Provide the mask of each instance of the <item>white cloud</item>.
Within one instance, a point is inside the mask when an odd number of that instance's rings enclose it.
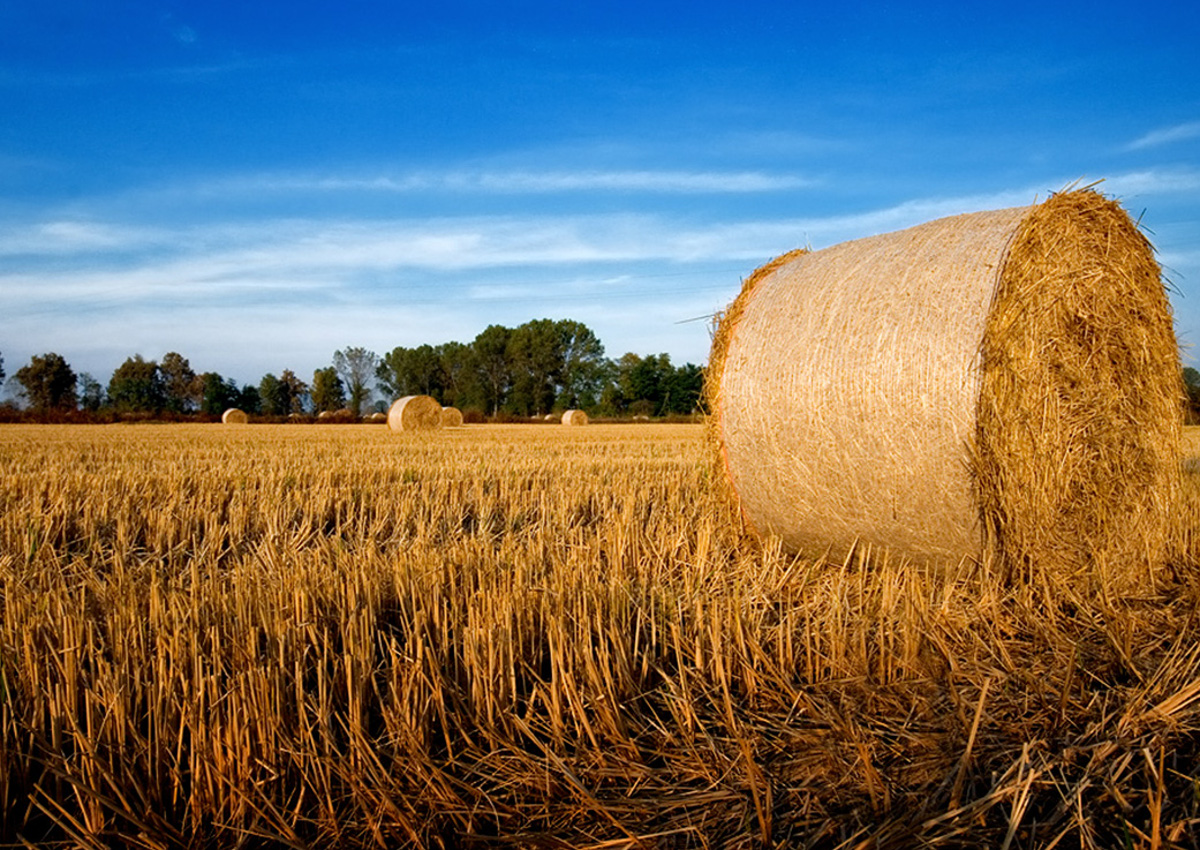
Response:
[[[729,194],[785,191],[815,185],[811,179],[792,174],[775,174],[755,171],[586,170],[534,170],[425,171],[396,175],[260,175],[219,181],[199,187],[196,191],[208,196],[268,191],[277,192],[376,192],[409,193],[452,192],[502,194],[547,194],[589,191],[612,192],[640,192],[666,194]]]
[[[1150,169],[1107,178],[1099,188],[1107,193],[1123,196],[1151,194],[1166,194],[1182,192],[1193,192],[1200,188],[1200,171],[1189,169]]]
[[[1147,133],[1126,145],[1125,150],[1130,151],[1151,148],[1200,137],[1200,121],[1192,121],[1165,128],[1161,128]]]

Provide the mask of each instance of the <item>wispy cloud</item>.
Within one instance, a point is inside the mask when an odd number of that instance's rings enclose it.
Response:
[[[1099,188],[1105,192],[1122,196],[1152,194],[1164,194],[1195,191],[1200,188],[1200,171],[1182,168],[1172,169],[1151,169],[1114,176],[1105,180]]]
[[[475,192],[505,194],[545,194],[584,191],[695,194],[753,193],[791,190],[815,185],[812,179],[792,174],[776,174],[757,171],[585,170],[562,170],[544,171],[522,170],[500,171],[483,170],[479,171],[418,172],[396,175],[265,175],[216,182],[200,189],[208,195],[240,191],[336,192],[389,192],[398,193],[453,192]]]
[[[1196,138],[1200,138],[1200,121],[1193,121],[1151,131],[1126,145],[1125,150],[1131,151],[1157,147],[1177,142]]]

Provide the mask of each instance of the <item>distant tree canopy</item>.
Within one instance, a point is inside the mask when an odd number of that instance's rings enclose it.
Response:
[[[221,416],[228,408],[237,407],[240,393],[236,384],[232,379],[226,379],[216,372],[206,372],[199,376],[201,388],[201,395],[200,412],[210,416]]]
[[[162,410],[166,401],[166,389],[158,365],[155,361],[146,361],[138,354],[125,360],[123,364],[115,370],[110,380],[107,391],[109,403],[118,410],[145,412],[152,412]]]
[[[335,411],[345,406],[345,390],[343,384],[334,367],[330,366],[323,369],[319,369],[314,372],[311,393],[312,401],[315,412]]]
[[[3,358],[0,354],[0,384],[4,381],[5,377],[5,373],[3,367]]]
[[[578,407],[610,415],[626,413],[629,405],[640,400],[653,414],[688,413],[698,407],[701,369],[690,364],[674,370],[666,354],[647,359],[653,368],[643,367],[653,373],[636,384],[617,388],[622,362],[640,363],[642,358],[629,353],[616,363],[605,358],[603,344],[589,327],[577,321],[538,319],[513,328],[490,324],[469,343],[451,342],[436,346],[398,347],[381,357],[376,373],[379,390],[391,399],[412,394],[431,395],[445,405],[478,409],[492,415],[502,412],[525,416]]]
[[[203,386],[190,366],[188,360],[176,352],[167,352],[159,364],[159,372],[162,383],[165,409],[178,413],[187,413],[196,410],[202,400]]]
[[[272,416],[350,408],[359,416],[371,405],[373,389],[383,397],[375,406],[384,411],[394,399],[409,395],[430,395],[442,404],[492,415],[535,416],[580,407],[600,416],[689,414],[699,409],[704,370],[690,363],[675,367],[667,354],[643,356],[629,352],[614,360],[606,358],[604,346],[594,332],[580,321],[542,318],[510,328],[499,324],[488,325],[472,341],[397,347],[381,356],[363,347],[350,346],[334,352],[331,365],[314,371],[310,386],[289,369],[264,375],[257,384],[242,386],[212,370],[198,374],[183,355],[171,350],[157,362],[135,354],[115,369],[106,387],[85,372],[77,378],[62,357],[53,353],[36,357],[15,376],[32,408],[81,408],[90,412],[109,407],[120,412],[220,415],[231,407]],[[1184,378],[1195,408],[1200,411],[1200,371],[1184,369]],[[0,356],[0,382],[5,377]]]
[[[348,393],[348,406],[357,416],[361,416],[364,405],[369,401],[371,394],[369,383],[375,375],[377,367],[380,361],[378,356],[373,352],[361,347],[349,347],[343,350],[336,351],[333,356],[333,366],[343,383],[344,388]]]
[[[1192,367],[1183,367],[1182,374],[1188,405],[1188,419],[1191,423],[1200,421],[1200,371]]]
[[[76,392],[76,376],[63,357],[52,352],[39,356],[32,357],[30,363],[17,371],[14,377],[22,386],[26,397],[34,409],[41,411],[55,409],[74,409],[77,403]]]

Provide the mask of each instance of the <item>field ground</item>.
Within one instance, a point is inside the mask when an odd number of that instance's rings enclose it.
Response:
[[[749,541],[715,497],[699,425],[561,427],[476,426],[430,435],[398,435],[380,427],[164,425],[14,426],[0,427],[0,844],[105,847],[537,846],[604,847],[1193,847],[1200,843],[1200,663],[1194,503],[1186,512],[1174,561],[1131,597],[1088,591],[1073,577],[1040,576],[1026,585],[1007,582],[985,565],[914,566],[880,552],[860,552],[843,564],[790,556]],[[1200,429],[1188,430],[1188,455],[1200,469]]]

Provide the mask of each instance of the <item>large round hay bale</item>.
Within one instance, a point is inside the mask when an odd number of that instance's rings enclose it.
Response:
[[[463,413],[458,409],[451,406],[442,407],[442,427],[459,427],[463,425]]]
[[[242,410],[235,408],[231,408],[224,411],[221,420],[223,424],[246,424],[248,420],[247,414]]]
[[[1152,247],[1119,205],[1088,189],[1063,193],[1030,207],[956,216],[814,252],[793,251],[755,271],[723,318],[714,340],[708,373],[710,424],[730,493],[755,531],[779,536],[790,549],[841,554],[862,543],[921,558],[997,557],[1009,570],[1108,567],[1103,576],[1130,575],[1163,562],[1177,499],[1182,387],[1171,312]]]
[[[433,397],[423,395],[401,397],[391,405],[388,414],[388,426],[395,431],[418,431],[442,428],[442,407]]]
[[[576,409],[564,411],[561,419],[562,425],[575,426],[582,426],[588,424],[588,418],[586,412]]]

